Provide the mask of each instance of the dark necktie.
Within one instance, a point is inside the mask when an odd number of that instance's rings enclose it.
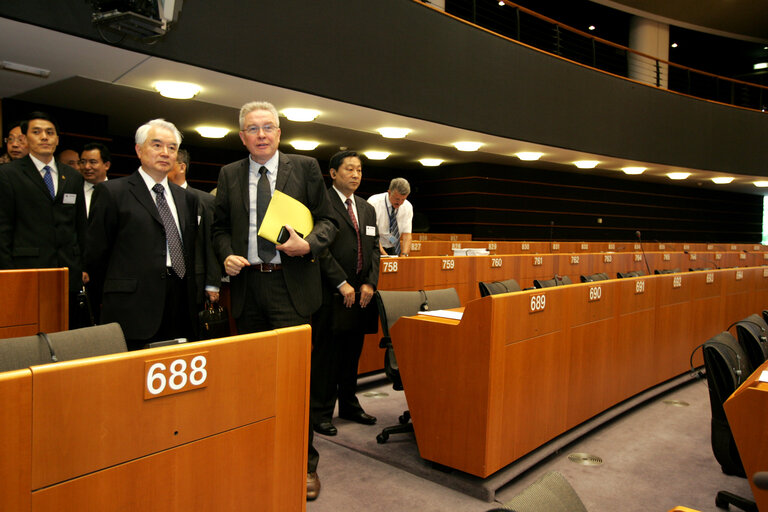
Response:
[[[168,247],[171,258],[171,265],[178,277],[183,278],[185,275],[185,264],[182,243],[179,232],[164,194],[165,190],[163,186],[159,183],[154,185],[152,189],[156,194],[157,207],[164,225]]]
[[[393,207],[389,216],[390,234],[394,241],[394,251],[395,255],[400,255],[400,237],[399,230],[396,217],[398,211]]]
[[[43,169],[45,172],[43,178],[46,185],[52,198],[56,197],[55,196],[55,191],[51,172],[51,168],[47,164]]]
[[[356,273],[360,273],[362,269],[362,255],[361,240],[359,228],[352,206],[351,198],[346,199],[347,210],[350,217],[353,225],[355,229],[357,237],[357,256]]]
[[[259,171],[260,175],[257,185],[257,228],[259,228],[263,220],[269,204],[271,200],[271,189],[267,173],[268,171],[266,167],[262,166]],[[276,253],[275,244],[262,237],[258,237],[257,241],[258,245],[258,255],[263,263],[269,263],[274,257]]]

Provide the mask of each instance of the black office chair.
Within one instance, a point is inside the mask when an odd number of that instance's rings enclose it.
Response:
[[[504,293],[517,292],[522,290],[516,280],[512,279],[502,280],[504,281],[482,282],[478,283],[481,296],[482,297]]]
[[[724,331],[702,344],[704,364],[709,391],[711,411],[711,442],[713,453],[725,474],[745,477],[745,471],[732,434],[723,405],[726,400],[750,374],[749,365],[746,355],[736,339],[729,332]],[[749,512],[758,512],[754,502],[727,491],[718,491],[715,502],[718,507],[727,509],[729,504]]]
[[[581,275],[580,280],[582,283],[587,282],[592,282],[605,280],[609,280],[610,278],[606,273],[597,273],[590,275]]]
[[[711,268],[707,267],[699,267],[695,268],[689,268],[690,273],[691,272],[708,271],[712,270]]]
[[[533,280],[534,286],[536,289],[543,288],[559,286],[568,285],[572,284],[571,279],[567,276],[557,276],[552,279],[546,280]]]
[[[504,504],[502,508],[493,509],[494,511],[537,512],[587,512],[585,505],[570,484],[560,472],[552,471],[545,474],[527,487],[520,493]]]
[[[627,278],[640,277],[645,275],[645,273],[641,271],[629,271],[625,272],[617,272],[617,278],[621,279],[622,278]]]
[[[746,355],[749,365],[749,372],[750,374],[768,359],[768,340],[765,338],[768,333],[768,326],[761,316],[757,314],[753,314],[731,325],[727,330],[730,331],[731,327],[736,327],[737,337],[739,343]]]
[[[123,332],[118,323],[111,323],[104,325],[100,325],[46,334],[5,339],[0,340],[0,372],[26,368],[32,366],[50,363],[122,352],[127,350]]]
[[[666,274],[679,273],[681,269],[677,268],[673,268],[675,269],[656,269],[654,270],[654,274]]]
[[[395,390],[404,390],[389,330],[400,317],[417,315],[419,311],[437,310],[460,307],[461,305],[457,292],[453,287],[448,289],[409,291],[393,291],[377,290],[375,294],[383,336],[380,342],[380,347],[385,349],[384,369],[387,376],[391,381]],[[385,443],[391,434],[413,432],[413,425],[410,421],[410,413],[407,409],[399,418],[399,425],[385,427],[376,438],[379,444]]]

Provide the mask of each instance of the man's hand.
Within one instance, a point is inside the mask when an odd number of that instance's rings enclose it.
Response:
[[[211,291],[206,291],[206,292],[209,302],[214,303],[218,302],[220,297],[219,292]]]
[[[299,236],[291,226],[286,225],[286,229],[289,231],[290,235],[289,239],[284,243],[276,246],[276,249],[288,255],[293,257],[307,255],[310,251],[310,247],[308,242]]]
[[[361,308],[365,308],[369,304],[372,299],[374,292],[374,290],[372,286],[368,284],[362,284],[360,291],[361,298],[360,299],[360,304]]]
[[[339,291],[343,297],[343,300],[345,307],[350,308],[354,305],[355,301],[355,290],[350,284],[345,282],[344,284],[339,287]]]
[[[231,276],[236,276],[239,274],[243,267],[251,265],[250,264],[247,259],[241,256],[235,255],[228,255],[224,262],[224,267],[227,274]]]
[[[89,280],[89,276],[87,272],[82,272],[82,280],[83,284],[88,284]]]

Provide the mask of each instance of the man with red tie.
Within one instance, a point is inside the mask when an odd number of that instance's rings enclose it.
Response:
[[[319,256],[323,282],[323,302],[321,308],[313,317],[313,346],[310,393],[310,417],[315,431],[324,435],[336,435],[337,429],[332,422],[334,406],[338,399],[340,418],[368,425],[376,424],[376,418],[364,412],[356,396],[357,370],[365,334],[377,331],[375,304],[371,303],[377,285],[380,259],[375,209],[364,199],[354,194],[361,182],[362,168],[358,154],[352,151],[340,151],[330,159],[330,175],[334,183],[328,190],[333,213],[339,225],[339,232],[327,250]]]

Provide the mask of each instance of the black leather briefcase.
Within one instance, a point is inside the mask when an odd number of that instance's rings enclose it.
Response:
[[[206,301],[204,309],[198,313],[199,327],[199,338],[202,340],[231,336],[229,316],[226,308],[218,303],[213,303]]]

